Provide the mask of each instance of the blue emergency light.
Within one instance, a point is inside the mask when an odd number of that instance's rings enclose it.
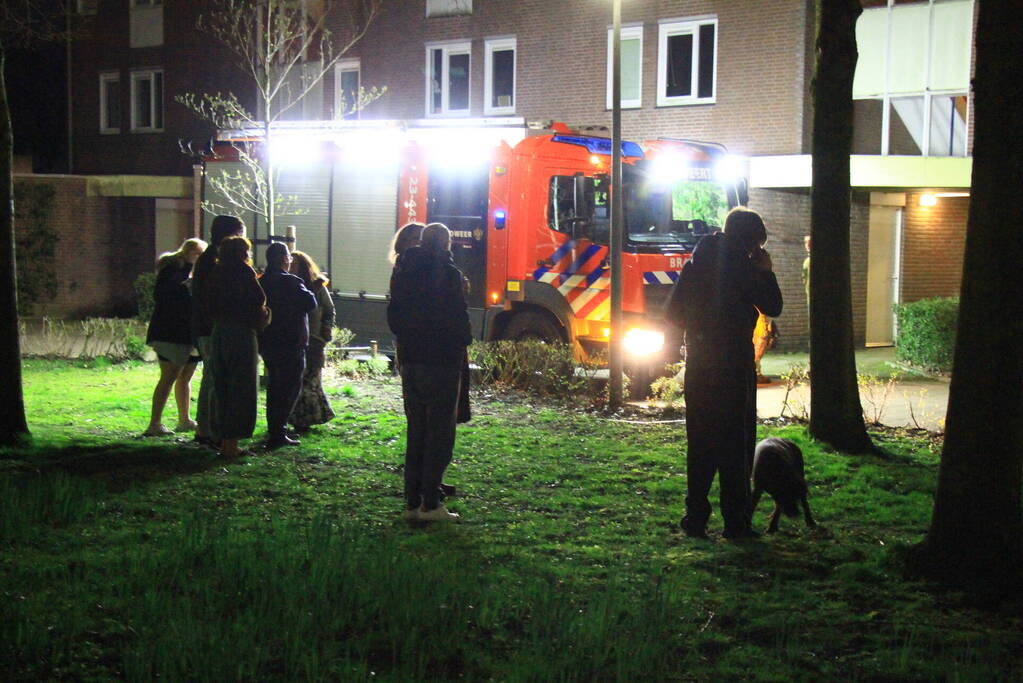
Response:
[[[495,229],[504,229],[506,222],[506,212],[503,210],[495,210],[494,215],[494,223]]]
[[[606,138],[583,136],[561,135],[556,135],[551,139],[555,142],[559,142],[586,147],[589,152],[595,154],[612,155],[612,141]],[[642,149],[638,144],[628,141],[622,141],[622,156],[644,158],[644,153]]]

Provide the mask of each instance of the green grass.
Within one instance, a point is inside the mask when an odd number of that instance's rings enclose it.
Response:
[[[874,434],[890,454],[887,458],[840,456],[809,440],[799,425],[763,430],[799,441],[806,455],[813,510],[823,528],[811,534],[796,520],[785,519],[775,536],[748,544],[686,540],[675,531],[685,487],[683,425],[623,422],[519,395],[477,397],[473,422],[460,427],[454,463],[446,479],[460,488],[450,507],[464,516],[459,526],[419,528],[399,522],[404,424],[397,381],[373,378],[328,383],[338,419],[304,437],[302,447],[229,463],[175,438],[141,439],[156,367],[144,364],[94,366],[32,361],[25,366],[26,398],[36,445],[0,454],[0,680],[76,679],[189,680],[745,680],[1019,680],[1023,675],[1020,603],[977,609],[968,596],[903,579],[892,549],[920,540],[929,520],[940,444],[891,432]],[[763,501],[755,524],[764,528],[771,504]]]

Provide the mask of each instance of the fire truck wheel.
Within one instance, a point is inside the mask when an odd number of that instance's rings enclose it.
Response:
[[[515,315],[507,325],[502,335],[505,339],[516,340],[536,340],[548,343],[561,342],[565,341],[560,325],[549,316],[536,311],[524,311]]]

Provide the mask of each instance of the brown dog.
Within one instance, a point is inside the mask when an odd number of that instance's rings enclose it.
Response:
[[[755,449],[752,478],[753,489],[750,516],[755,512],[761,496],[765,491],[775,500],[775,507],[771,516],[768,532],[777,531],[781,513],[793,518],[799,515],[798,505],[801,501],[807,526],[812,528],[816,526],[807,501],[807,486],[805,480],[803,456],[799,447],[792,440],[775,438],[767,438],[758,443]]]

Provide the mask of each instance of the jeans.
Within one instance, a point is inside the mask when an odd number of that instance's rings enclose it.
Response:
[[[407,507],[411,509],[420,506],[427,510],[436,508],[439,502],[439,488],[446,468],[451,461],[455,438],[456,420],[460,381],[460,368],[410,364],[404,364],[401,369],[404,408],[407,420],[407,441],[404,474],[404,490]]]

